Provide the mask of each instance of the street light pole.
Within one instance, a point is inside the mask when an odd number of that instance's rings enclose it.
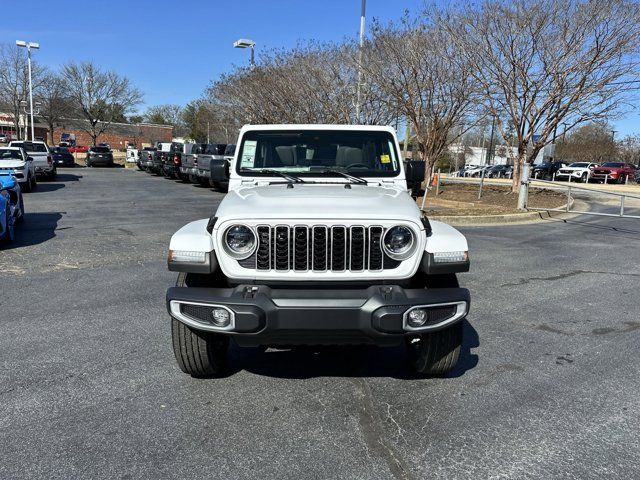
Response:
[[[360,116],[360,112],[361,94],[362,72],[362,56],[364,44],[365,25],[366,5],[366,0],[361,0],[361,13],[360,22],[359,45],[359,53],[358,76],[357,84],[356,89],[356,116],[357,122],[361,123]]]
[[[255,66],[254,56],[254,52],[255,42],[249,39],[240,39],[233,43],[234,48],[250,48],[250,67],[252,70]]]
[[[29,92],[30,113],[31,129],[31,140],[34,141],[35,140],[34,127],[34,120],[33,113],[34,115],[33,104],[32,80],[31,61],[31,48],[39,49],[39,44],[32,42],[28,42],[17,40],[16,45],[20,47],[27,47],[28,72]]]

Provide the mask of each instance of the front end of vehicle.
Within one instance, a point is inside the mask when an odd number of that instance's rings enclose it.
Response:
[[[394,130],[384,127],[314,126],[243,127],[240,146],[231,168],[230,191],[219,206],[215,216],[188,224],[172,236],[168,258],[169,270],[180,272],[177,285],[167,290],[166,305],[172,319],[175,356],[184,372],[199,376],[219,373],[219,355],[231,339],[239,346],[341,345],[362,344],[389,346],[407,344],[413,368],[423,374],[443,374],[455,366],[462,341],[463,321],[470,308],[470,291],[460,288],[455,274],[469,270],[468,246],[464,235],[444,223],[427,221],[407,191],[407,179],[404,174]],[[182,344],[200,340],[207,357],[198,356],[201,367],[193,367],[194,352],[183,349]]]

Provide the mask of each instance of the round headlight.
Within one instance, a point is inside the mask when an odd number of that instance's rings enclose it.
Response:
[[[414,241],[414,234],[410,228],[403,226],[394,226],[385,233],[383,241],[383,247],[386,254],[392,258],[398,260],[403,260],[409,257],[412,252]]]
[[[241,259],[249,257],[254,251],[256,244],[256,238],[252,230],[248,227],[244,225],[233,225],[226,230],[224,237],[224,241],[229,253],[236,258]]]

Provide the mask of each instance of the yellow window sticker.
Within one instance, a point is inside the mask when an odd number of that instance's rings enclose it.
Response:
[[[384,164],[386,164],[391,162],[390,157],[389,155],[384,154],[380,156],[380,162]]]

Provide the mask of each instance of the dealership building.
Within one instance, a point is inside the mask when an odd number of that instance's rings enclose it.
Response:
[[[114,149],[126,149],[127,145],[134,145],[138,148],[154,145],[158,142],[171,142],[173,137],[173,126],[144,123],[131,124],[127,123],[111,123],[97,139],[97,143],[107,143]],[[83,128],[83,121],[75,119],[64,119],[56,123],[52,139],[48,127],[44,121],[36,116],[34,120],[34,131],[36,139],[42,139],[50,145],[58,145],[62,137],[75,138],[76,145],[89,146],[92,142],[91,137]],[[13,119],[13,114],[0,113],[0,134],[4,134],[14,139],[21,139],[24,135],[26,120],[22,114],[19,119],[20,129],[16,132]],[[30,138],[30,124],[27,129]]]

